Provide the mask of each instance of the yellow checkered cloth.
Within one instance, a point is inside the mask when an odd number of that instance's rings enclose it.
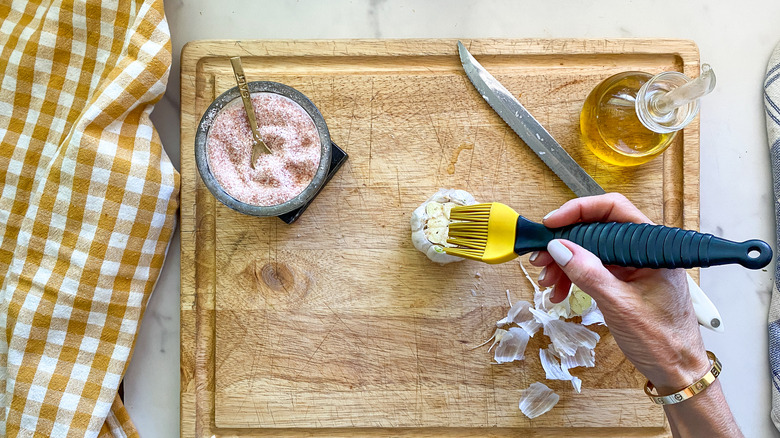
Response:
[[[180,178],[166,155],[148,116],[165,91],[171,62],[170,36],[161,0],[0,0],[0,274],[0,325],[6,334],[0,338],[0,436],[137,436],[116,392],[133,348],[137,330],[162,264],[175,224]]]

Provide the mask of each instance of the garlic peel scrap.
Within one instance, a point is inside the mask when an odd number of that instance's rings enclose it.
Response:
[[[446,254],[443,248],[451,245],[446,243],[448,236],[449,217],[450,211],[454,206],[476,204],[474,197],[464,190],[446,189],[441,189],[413,211],[410,219],[411,237],[414,247],[425,254],[430,260],[442,264],[463,260],[462,258],[457,257]]]
[[[578,367],[595,367],[595,350],[587,347],[578,347],[574,355],[561,354],[554,350],[550,352],[561,360],[561,368],[570,369]]]
[[[572,382],[573,387],[577,393],[581,393],[581,389],[582,381],[580,378],[576,377],[572,377],[571,384]]]
[[[506,292],[510,307],[507,315],[496,323],[497,328],[493,337],[479,346],[484,345],[493,340],[490,350],[498,343],[494,358],[496,363],[504,363],[524,359],[524,353],[529,339],[541,328],[544,334],[550,338],[551,342],[548,347],[539,351],[540,361],[547,380],[569,380],[577,393],[581,392],[582,380],[571,374],[570,370],[579,367],[595,367],[595,347],[600,339],[599,335],[585,326],[591,324],[604,324],[604,319],[595,300],[574,285],[567,299],[560,303],[555,304],[550,301],[552,287],[542,290],[531,278],[524,266],[520,263],[521,268],[534,289],[534,304],[521,300],[513,304],[508,289]],[[555,406],[559,400],[559,396],[541,382],[535,382],[527,389],[523,391],[519,405],[520,410],[529,418],[534,418],[547,412]],[[577,316],[582,317],[582,324],[565,320]]]
[[[524,415],[531,419],[535,418],[551,410],[559,402],[559,396],[552,391],[549,387],[539,382],[534,382],[527,389],[522,391],[521,397],[519,403],[519,408]]]
[[[525,350],[529,340],[529,336],[527,332],[517,327],[512,327],[502,335],[500,339],[496,336],[499,342],[494,355],[494,359],[496,363],[500,364],[524,359]]]
[[[509,310],[506,317],[497,322],[497,326],[501,326],[513,323],[516,324],[525,330],[529,336],[534,336],[534,335],[542,325],[535,317],[531,311],[531,305],[528,301],[520,300],[515,303]]]
[[[575,390],[579,393],[581,390],[581,379],[571,375],[568,369],[561,366],[553,353],[548,349],[540,349],[540,360],[546,375],[546,379],[553,380],[567,380],[571,382]]]
[[[489,348],[488,347],[488,352],[492,350],[496,345],[499,341],[500,342],[503,337],[507,332],[507,330],[502,329],[498,328],[494,333],[493,338],[492,336],[493,341]],[[484,343],[486,343],[491,340],[489,340]]]
[[[536,291],[534,295],[534,302],[536,309],[542,309],[550,315],[557,318],[560,317],[569,318],[573,315],[568,297],[559,303],[552,303],[550,299],[553,289],[552,287]]]
[[[534,308],[543,310],[554,316],[566,318],[570,318],[574,316],[583,316],[592,309],[595,302],[591,297],[575,285],[572,285],[570,292],[566,299],[559,303],[552,303],[550,299],[553,290],[552,286],[543,290],[535,283],[522,263],[519,264],[529,282],[531,283],[534,289]]]
[[[534,289],[535,293],[535,302],[536,300],[536,293],[542,292],[541,291],[541,290],[537,284],[533,281],[525,267],[522,263],[519,263],[520,267],[528,281],[530,282]]]
[[[586,327],[580,324],[552,318],[548,313],[534,309],[529,309],[543,325],[544,332],[551,340],[553,346],[557,352],[574,357],[578,348],[583,347],[594,349],[600,338],[598,334],[590,330]]]

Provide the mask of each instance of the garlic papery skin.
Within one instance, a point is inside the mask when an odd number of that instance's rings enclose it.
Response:
[[[527,389],[522,391],[521,397],[519,403],[519,410],[530,419],[535,418],[551,410],[559,402],[559,396],[552,391],[549,387],[539,382],[534,382]]]

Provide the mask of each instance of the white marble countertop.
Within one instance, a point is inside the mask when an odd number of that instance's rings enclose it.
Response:
[[[702,61],[712,65],[719,79],[715,91],[702,102],[701,121],[701,229],[735,240],[758,238],[775,243],[772,187],[763,108],[762,82],[770,52],[780,37],[780,2],[745,0],[737,4],[729,0],[675,1],[595,0],[519,2],[495,0],[453,0],[415,1],[371,0],[266,0],[167,0],[165,5],[173,40],[174,59],[168,91],[152,115],[167,151],[177,168],[179,161],[179,55],[185,42],[201,39],[389,38],[568,37],[663,37],[692,39],[699,45]],[[725,394],[745,434],[750,437],[780,436],[769,419],[770,389],[767,348],[767,315],[774,265],[767,271],[750,271],[737,267],[719,267],[702,270],[702,285],[721,312],[726,328],[725,334],[704,333],[707,348],[716,352],[724,364],[722,379]],[[134,354],[125,378],[125,403],[142,437],[171,437],[179,435],[179,236],[172,243],[168,258],[144,318]]]

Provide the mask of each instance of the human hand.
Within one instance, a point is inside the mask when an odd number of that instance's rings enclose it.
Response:
[[[557,238],[548,244],[548,251],[532,255],[531,264],[544,268],[539,279],[539,284],[544,287],[555,286],[550,300],[559,302],[566,298],[572,282],[596,300],[617,343],[628,359],[653,383],[660,393],[676,392],[702,377],[710,368],[687,286],[686,272],[681,269],[641,269],[612,266],[605,267],[596,256],[575,243]],[[652,223],[630,201],[620,194],[611,194],[580,198],[569,201],[543,219],[545,226],[556,228],[580,222],[619,222]]]

